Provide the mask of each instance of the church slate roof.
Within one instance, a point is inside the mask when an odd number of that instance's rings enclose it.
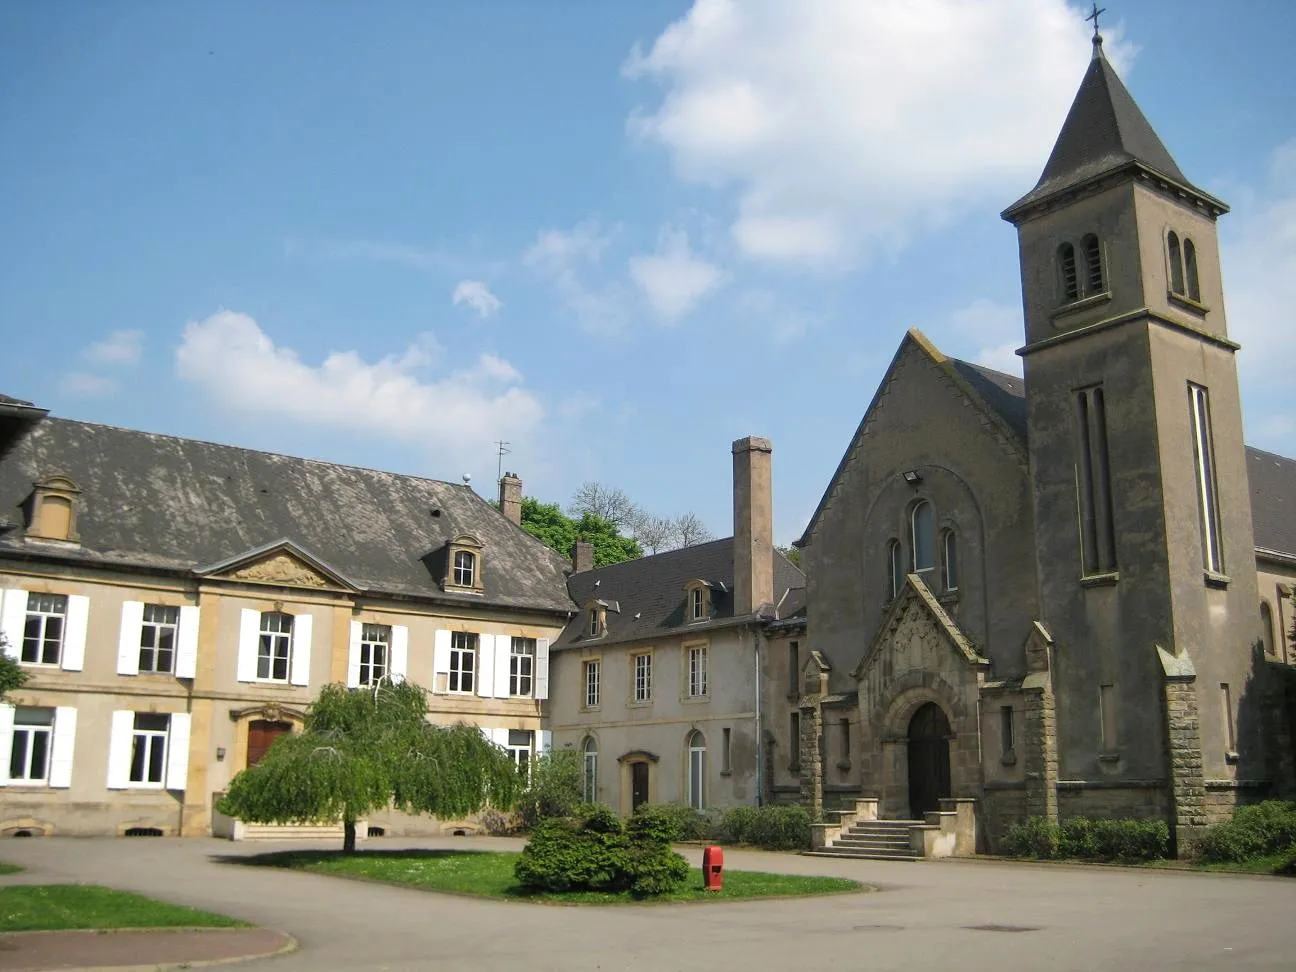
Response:
[[[731,537],[570,575],[567,589],[579,610],[596,599],[614,604],[619,610],[607,610],[605,635],[594,637],[587,636],[584,617],[578,613],[555,643],[555,648],[639,641],[686,630],[703,633],[721,623],[735,620],[733,609],[733,538]],[[685,585],[692,580],[705,580],[711,587],[713,611],[710,621],[690,623],[685,622]],[[805,587],[805,575],[780,552],[774,551],[774,600],[777,604],[790,589]]]
[[[1104,55],[1100,40],[1096,40],[1092,59],[1038,183],[1031,191],[1004,211],[1004,219],[1010,219],[1024,208],[1045,198],[1131,164],[1138,163],[1207,199],[1224,211],[1228,208],[1190,184]]]
[[[317,556],[362,589],[377,594],[568,613],[572,606],[566,594],[566,561],[516,526],[468,487],[434,480],[58,418],[45,418],[25,435],[0,465],[0,557],[13,554],[187,574],[285,539]],[[56,473],[71,477],[81,491],[76,514],[80,545],[25,542],[20,534],[33,483]],[[446,542],[466,532],[483,542],[484,596],[441,592]]]

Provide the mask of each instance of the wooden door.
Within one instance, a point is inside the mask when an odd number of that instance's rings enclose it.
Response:
[[[292,732],[292,723],[277,721],[257,720],[249,723],[248,732],[247,765],[251,766],[260,761],[276,739],[280,736]]]
[[[649,764],[645,762],[631,763],[632,785],[632,812],[641,805],[649,801]]]
[[[921,820],[926,812],[940,810],[939,800],[951,796],[949,747],[950,727],[944,712],[935,704],[929,703],[922,706],[911,719],[908,735],[908,764],[910,817]]]

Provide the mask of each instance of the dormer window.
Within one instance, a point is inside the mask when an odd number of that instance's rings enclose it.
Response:
[[[695,579],[685,585],[686,598],[685,603],[685,616],[687,623],[695,623],[709,620],[712,612],[712,585],[703,579]]]
[[[602,610],[597,607],[592,607],[588,613],[588,635],[591,637],[599,637],[605,633],[605,616]]]
[[[79,540],[76,524],[78,498],[81,491],[69,477],[56,475],[35,483],[34,490],[31,522],[27,532],[28,538],[75,542]]]
[[[472,535],[462,534],[453,539],[448,546],[447,573],[443,582],[446,589],[464,592],[479,593],[483,591],[482,560],[483,544]]]

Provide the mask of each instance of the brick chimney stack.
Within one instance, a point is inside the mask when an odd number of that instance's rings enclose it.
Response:
[[[594,569],[594,545],[586,540],[577,540],[572,548],[571,555],[572,564],[574,574]]]
[[[762,605],[774,603],[773,564],[772,465],[772,444],[764,437],[750,436],[733,442],[733,482],[734,528],[733,550],[734,568],[734,614],[739,617],[756,613]]]
[[[499,508],[503,515],[514,524],[520,525],[522,513],[522,481],[514,472],[505,472],[499,483]]]

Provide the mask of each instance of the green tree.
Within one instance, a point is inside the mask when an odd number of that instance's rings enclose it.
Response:
[[[28,679],[28,673],[22,669],[18,661],[7,653],[8,642],[4,634],[0,632],[0,700],[5,699],[9,692],[19,689]]]
[[[245,820],[266,823],[291,823],[339,819],[344,825],[344,853],[355,851],[356,821],[368,813],[391,806],[403,811],[453,818],[476,812],[489,805],[508,810],[516,801],[521,780],[509,755],[485,739],[477,729],[463,725],[444,727],[428,724],[425,690],[413,683],[384,681],[372,690],[350,690],[339,684],[326,685],[308,713],[303,732],[280,736],[260,762],[237,775],[217,808],[222,813]]]
[[[519,817],[525,827],[532,828],[546,818],[572,816],[583,801],[582,772],[582,755],[573,749],[551,750],[539,757],[532,766],[530,779],[518,802]]]
[[[570,556],[571,550],[578,538],[594,544],[594,566],[603,566],[642,557],[642,549],[634,539],[621,536],[613,523],[597,514],[585,513],[578,520],[565,515],[557,504],[542,503],[530,497],[524,497],[522,503],[522,528],[565,557]]]
[[[776,549],[784,555],[786,559],[799,568],[802,568],[802,554],[799,548],[792,546],[776,546]]]

